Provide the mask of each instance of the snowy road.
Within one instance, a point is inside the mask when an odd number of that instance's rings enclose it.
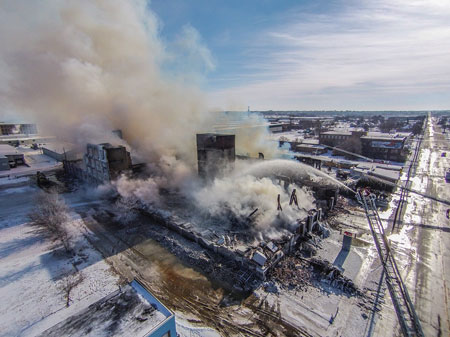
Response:
[[[414,194],[409,194],[407,205],[402,225],[398,232],[390,236],[397,251],[397,260],[401,259],[405,266],[407,271],[404,276],[407,286],[415,304],[415,308],[421,321],[425,336],[450,336],[450,330],[449,300],[450,292],[450,231],[450,222],[445,213],[448,206],[422,197]],[[412,188],[443,199],[450,200],[450,184],[445,182],[444,176],[446,171],[450,166],[450,158],[442,157],[440,153],[450,151],[450,147],[435,118],[429,118],[415,176],[412,181]]]

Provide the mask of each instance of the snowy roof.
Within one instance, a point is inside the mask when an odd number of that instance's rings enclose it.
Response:
[[[319,143],[319,139],[303,139],[301,143],[302,144],[318,145]]]
[[[45,148],[53,152],[57,153],[62,154],[65,152],[66,152],[70,151],[76,147],[74,144],[65,142],[51,142],[53,143],[48,143],[42,148]]]
[[[403,167],[404,166],[398,165],[392,165],[379,163],[363,162],[364,163],[359,163],[357,166],[358,168],[370,170],[373,168],[379,168],[383,169],[388,170],[400,171]]]
[[[173,314],[158,301],[137,281],[133,281],[115,292],[94,303],[87,308],[79,312],[49,329],[43,332],[42,336],[95,336],[146,336],[161,324]]]
[[[364,174],[368,176],[371,176],[386,180],[393,182],[395,182],[399,179],[400,175],[399,171],[388,170],[379,168],[374,168],[370,170],[363,169],[359,167],[353,169],[354,172],[356,172]]]
[[[252,259],[261,266],[265,266],[264,265],[267,259],[267,257],[263,254],[257,251],[254,254]]]
[[[408,136],[408,134],[402,133],[391,133],[373,132],[368,132],[367,135],[361,137],[361,139],[369,139],[373,140],[377,139],[382,140],[397,140],[401,141]]]
[[[321,134],[330,135],[346,135],[351,136],[351,132],[347,131],[340,131],[334,130],[336,131],[331,131],[321,132]]]
[[[392,181],[396,181],[398,180],[400,176],[400,172],[389,170],[378,168],[374,168],[376,169],[371,170],[369,174],[379,178],[386,179]]]
[[[0,144],[0,156],[2,156],[12,154],[18,154],[18,151],[13,147],[9,145],[5,144]]]

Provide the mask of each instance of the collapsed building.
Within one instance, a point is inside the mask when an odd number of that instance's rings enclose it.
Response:
[[[201,214],[205,208],[185,196],[176,192],[172,193],[167,191],[163,193],[164,202],[160,204],[149,204],[142,200],[134,207],[174,232],[204,248],[206,253],[224,259],[234,266],[230,272],[234,288],[239,291],[248,291],[267,276],[269,271],[287,254],[300,247],[312,237],[312,232],[324,238],[330,234],[324,219],[326,212],[333,208],[337,199],[338,187],[334,184],[325,182],[329,178],[319,171],[310,171],[319,176],[314,178],[308,177],[310,167],[295,162],[283,160],[258,160],[247,165],[248,170],[235,170],[239,175],[250,176],[264,184],[277,186],[277,193],[283,193],[283,198],[291,194],[289,206],[284,198],[283,205],[286,209],[282,209],[278,198],[279,209],[277,211],[277,194],[273,195],[273,205],[264,217],[278,234],[273,236],[257,233],[260,229],[255,226],[255,220],[265,210],[256,203],[256,209],[245,215],[233,213],[227,206],[218,206],[224,208],[225,214]],[[63,161],[66,171],[86,181],[98,184],[115,179],[123,172],[132,168],[129,152],[124,147],[105,143],[97,145],[88,143],[83,159]],[[213,184],[226,167],[235,167],[235,135],[210,134],[197,134],[198,175]],[[306,203],[295,195],[296,188],[308,190],[308,198],[315,201]],[[234,189],[233,178],[228,177],[232,183],[230,189]],[[245,202],[238,197],[235,202],[240,203]],[[205,189],[209,189],[212,185],[206,184]],[[307,196],[304,190],[302,196]],[[243,193],[248,194],[244,188]],[[226,198],[232,197],[226,194]]]
[[[324,221],[322,209],[311,209],[305,218],[296,220],[291,230],[287,231],[281,238],[269,240],[256,240],[246,228],[206,226],[191,219],[186,219],[164,210],[143,206],[143,210],[153,218],[170,230],[175,232],[205,249],[206,255],[210,256],[215,254],[234,264],[235,275],[226,275],[234,280],[233,288],[238,291],[249,291],[260,281],[265,280],[268,273],[283,257],[302,247],[303,243],[308,241],[313,233],[325,238],[330,234]]]
[[[202,206],[183,198],[183,202],[174,202],[173,198],[182,197],[175,194],[164,195],[170,201],[162,205],[153,205],[142,202],[138,207],[141,211],[172,231],[204,248],[207,256],[218,256],[233,265],[226,276],[233,279],[233,288],[238,291],[247,291],[265,279],[271,269],[286,255],[291,253],[312,238],[313,233],[321,237],[327,237],[330,233],[324,220],[325,214],[335,206],[339,189],[335,184],[326,182],[327,177],[322,176],[315,179],[307,178],[305,173],[311,169],[301,164],[284,160],[260,160],[251,164],[248,171],[239,172],[239,174],[252,176],[264,183],[270,182],[284,190],[284,198],[290,194],[289,205],[285,199],[282,210],[278,196],[278,211],[276,202],[277,194],[273,196],[273,207],[268,213],[274,230],[277,226],[278,236],[258,235],[259,228],[254,226],[255,219],[263,210],[257,208],[245,215],[233,213],[224,204],[224,214],[210,214],[202,215],[200,210]],[[201,134],[197,135],[198,165],[199,175],[208,180],[215,177],[225,166],[235,162],[234,135]],[[307,188],[315,204],[306,203],[296,197],[296,191],[294,187]],[[299,167],[306,172],[298,172]],[[318,176],[323,173],[314,171]],[[287,212],[295,217],[286,216]],[[212,188],[209,184],[205,189]],[[245,200],[235,200],[239,203]]]

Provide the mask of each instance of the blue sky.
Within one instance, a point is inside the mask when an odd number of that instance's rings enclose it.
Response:
[[[168,49],[177,48],[187,35],[195,43],[197,50],[188,56],[191,62],[185,62],[191,67],[193,58],[197,60],[196,72],[202,74],[201,85],[206,93],[211,106],[223,109],[245,109],[249,104],[253,110],[278,109],[366,109],[370,110],[385,109],[450,109],[450,0],[370,0],[348,1],[280,1],[258,0],[240,1],[194,0],[190,1],[174,0],[151,0],[150,7],[160,20],[160,34]]]

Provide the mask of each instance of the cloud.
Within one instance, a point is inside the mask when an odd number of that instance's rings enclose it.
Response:
[[[197,29],[195,29],[191,24],[187,24],[182,27],[180,32],[176,37],[174,41],[168,44],[167,49],[167,56],[164,68],[168,74],[175,74],[178,80],[182,80],[187,83],[194,83],[198,85],[204,84],[208,73],[215,70],[216,66],[216,62],[210,50],[205,43]]]
[[[366,109],[399,108],[449,108],[450,98],[444,94],[450,90],[450,65],[447,58],[450,53],[450,4],[445,1],[365,1],[346,6],[337,10],[319,14],[296,11],[287,13],[283,23],[259,33],[246,51],[246,71],[241,78],[242,84],[212,93],[210,100],[216,103],[226,97],[234,101],[241,100],[255,108],[319,109],[352,108]]]

